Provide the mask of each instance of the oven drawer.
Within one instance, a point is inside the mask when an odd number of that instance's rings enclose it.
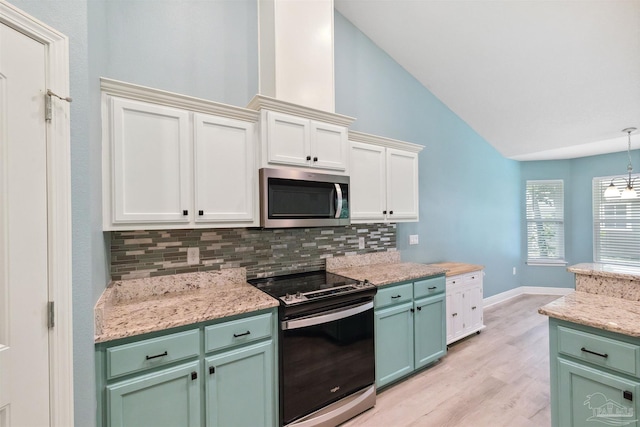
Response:
[[[635,376],[640,376],[640,347],[635,345],[584,332],[560,326],[558,328],[558,352],[592,363]]]
[[[168,335],[113,347],[106,349],[107,378],[109,379],[163,365],[180,360],[197,356],[200,350],[198,329]]]
[[[205,328],[205,352],[210,352],[237,345],[251,342],[268,337],[272,335],[272,313],[265,314],[209,326]]]
[[[415,281],[414,284],[414,298],[420,298],[444,292],[446,285],[446,281],[444,275],[440,276],[427,279]]]
[[[375,307],[376,309],[400,303],[409,302],[413,300],[413,283],[407,283],[401,285],[379,288],[375,297]]]

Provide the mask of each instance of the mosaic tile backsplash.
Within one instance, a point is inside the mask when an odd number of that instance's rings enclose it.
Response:
[[[111,232],[111,271],[112,281],[202,271],[246,267],[247,279],[325,269],[325,258],[396,250],[396,224],[359,224],[341,227],[274,229],[240,228],[226,229],[164,230],[148,230]],[[187,264],[187,250],[190,246],[199,248],[200,263],[192,265]],[[359,249],[359,237],[364,237],[364,249]]]

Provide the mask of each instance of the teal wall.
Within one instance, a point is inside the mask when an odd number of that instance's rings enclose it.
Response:
[[[419,262],[459,261],[484,265],[486,269],[484,292],[487,297],[519,286],[519,277],[512,274],[513,267],[521,267],[521,214],[520,167],[518,162],[506,159],[398,64],[340,14],[335,12],[335,56],[336,112],[358,118],[351,128],[364,132],[412,142],[426,146],[420,154],[420,223],[398,224],[398,244],[403,260]],[[420,245],[408,246],[409,234],[419,234]]]
[[[565,187],[565,256],[569,266],[574,264],[586,262],[593,262],[592,181],[594,177],[611,176],[621,176],[625,174],[628,158],[626,152],[621,152],[602,155],[566,160],[521,162],[521,191],[524,196],[526,180],[549,179],[563,179]],[[566,272],[565,267],[529,266],[524,266],[522,276],[521,285],[529,286],[574,287],[574,279],[573,274]],[[522,259],[526,262],[526,229],[524,223],[521,229],[522,251]],[[636,171],[640,166],[640,150],[631,151],[632,162],[636,165]],[[524,197],[522,197],[520,209],[524,210]]]

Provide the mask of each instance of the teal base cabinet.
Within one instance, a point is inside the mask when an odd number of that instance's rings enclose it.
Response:
[[[375,302],[376,387],[382,388],[436,361],[446,354],[445,276],[441,275],[427,279],[395,284],[379,288]]]
[[[640,404],[640,339],[626,336],[554,319],[549,319],[550,335],[551,405],[552,427],[575,427],[605,425],[628,426],[639,426]]]
[[[277,346],[277,310],[271,309],[247,315],[240,315],[227,318],[119,340],[96,345],[98,427],[237,427],[278,426]]]

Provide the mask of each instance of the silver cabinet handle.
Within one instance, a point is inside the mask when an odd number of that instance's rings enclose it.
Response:
[[[339,184],[338,183],[334,183],[335,188],[336,190],[337,198],[337,202],[335,218],[340,218],[342,210],[343,202],[343,197],[341,188]]]

